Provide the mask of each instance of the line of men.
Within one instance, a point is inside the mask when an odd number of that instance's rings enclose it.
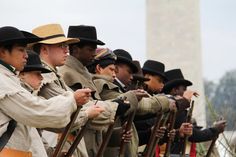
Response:
[[[161,139],[157,145],[165,143],[170,137],[173,141],[170,153],[179,154],[181,139],[185,136],[190,136],[188,141],[197,142],[211,140],[224,130],[226,122],[221,120],[214,127],[200,130],[190,123],[185,123],[187,112],[191,98],[197,93],[185,90],[187,86],[192,85],[191,81],[185,80],[180,69],[176,69],[166,72],[164,64],[153,60],[147,60],[141,69],[128,52],[122,49],[112,50],[105,48],[97,48],[98,45],[104,46],[105,43],[97,39],[96,27],[83,25],[69,27],[67,38],[59,24],[48,24],[33,29],[31,33],[8,26],[0,28],[0,78],[2,83],[0,87],[1,92],[0,99],[0,156],[27,156],[40,157],[53,156],[57,141],[61,139],[64,128],[69,124],[72,115],[76,110],[80,110],[75,122],[63,148],[63,154],[68,151],[76,137],[80,132],[82,126],[86,128],[82,138],[73,154],[74,157],[96,157],[101,150],[104,157],[117,156],[134,157],[138,156],[138,147],[148,143],[152,134]],[[177,115],[174,129],[168,131],[164,125],[153,132],[153,127],[158,120],[156,114],[164,114],[177,109]],[[100,147],[107,139],[107,144],[104,151]],[[53,142],[48,140],[47,132],[49,132]],[[121,144],[124,148],[124,153],[120,152]],[[107,137],[110,128],[113,133]]]

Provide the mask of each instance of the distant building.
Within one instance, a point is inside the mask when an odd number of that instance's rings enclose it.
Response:
[[[147,50],[146,54],[148,59],[153,59],[165,63],[167,70],[175,68],[181,68],[186,78],[192,81],[194,85],[190,88],[199,92],[200,96],[195,104],[194,111],[194,116],[199,124],[205,126],[205,110],[203,82],[202,71],[201,46],[200,35],[200,15],[199,0],[146,0],[146,11],[147,25],[146,29],[147,35]]]

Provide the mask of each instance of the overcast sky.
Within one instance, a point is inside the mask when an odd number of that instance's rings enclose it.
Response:
[[[40,0],[33,0],[1,0],[0,19],[1,19],[0,26],[10,25],[25,30],[30,31],[37,26],[50,23],[60,23],[63,27],[66,33],[69,25],[76,25],[83,24],[96,26],[99,39],[105,42],[107,47],[113,49],[122,48],[127,50],[132,53],[133,58],[144,62],[146,58],[145,53],[146,46],[145,43],[145,31],[146,27],[145,20],[146,12],[145,7],[146,3],[145,0],[121,0],[117,1],[113,0]],[[236,68],[236,43],[236,22],[235,18],[236,12],[236,0],[201,0],[200,6],[201,22],[202,51],[203,61],[203,76],[209,80],[217,81],[225,72]]]

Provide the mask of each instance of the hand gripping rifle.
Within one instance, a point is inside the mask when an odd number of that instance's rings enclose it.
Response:
[[[133,112],[129,114],[125,130],[124,134],[125,133],[126,133],[130,130],[132,126],[133,120],[135,116],[138,104],[135,106],[135,107]],[[126,142],[125,144],[125,139],[122,139],[121,142],[119,154],[119,157],[123,157],[124,156],[125,148]],[[140,83],[140,82],[138,79],[135,86],[135,89],[141,88]],[[149,96],[150,98],[150,95]]]
[[[192,116],[194,105],[194,100],[192,100],[191,103],[191,105],[188,111],[186,119],[186,122],[189,123],[191,122]],[[180,157],[185,157],[186,146],[187,144],[188,138],[189,137],[185,135],[183,141],[183,143],[182,148],[180,153]]]
[[[174,110],[171,110],[170,113],[170,125],[168,129],[168,131],[170,131],[174,129],[174,126],[176,118],[176,112],[178,111]],[[168,139],[166,146],[164,157],[169,157],[170,155],[170,151],[172,140],[169,136]]]
[[[155,147],[159,141],[159,139],[160,138],[156,137],[156,133],[158,129],[162,126],[164,126],[168,118],[167,119],[163,113],[157,113],[157,119],[155,124],[151,135],[149,139],[148,143],[144,152],[144,157],[152,157],[154,153]]]
[[[130,130],[132,126],[133,120],[135,116],[137,108],[137,106],[135,106],[135,108],[133,112],[131,113],[130,114],[128,117],[127,123],[125,128],[125,132],[123,133],[126,133]],[[125,139],[122,139],[121,142],[119,154],[119,157],[123,157],[124,155],[126,143],[125,144]]]

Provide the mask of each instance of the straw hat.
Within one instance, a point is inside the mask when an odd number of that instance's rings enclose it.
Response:
[[[44,40],[39,42],[39,43],[46,44],[56,44],[64,42],[68,44],[71,44],[76,43],[80,41],[77,37],[77,39],[73,38],[66,38],[62,28],[61,25],[57,24],[50,24],[46,25],[40,26],[32,30],[32,33],[40,37],[44,38]]]

